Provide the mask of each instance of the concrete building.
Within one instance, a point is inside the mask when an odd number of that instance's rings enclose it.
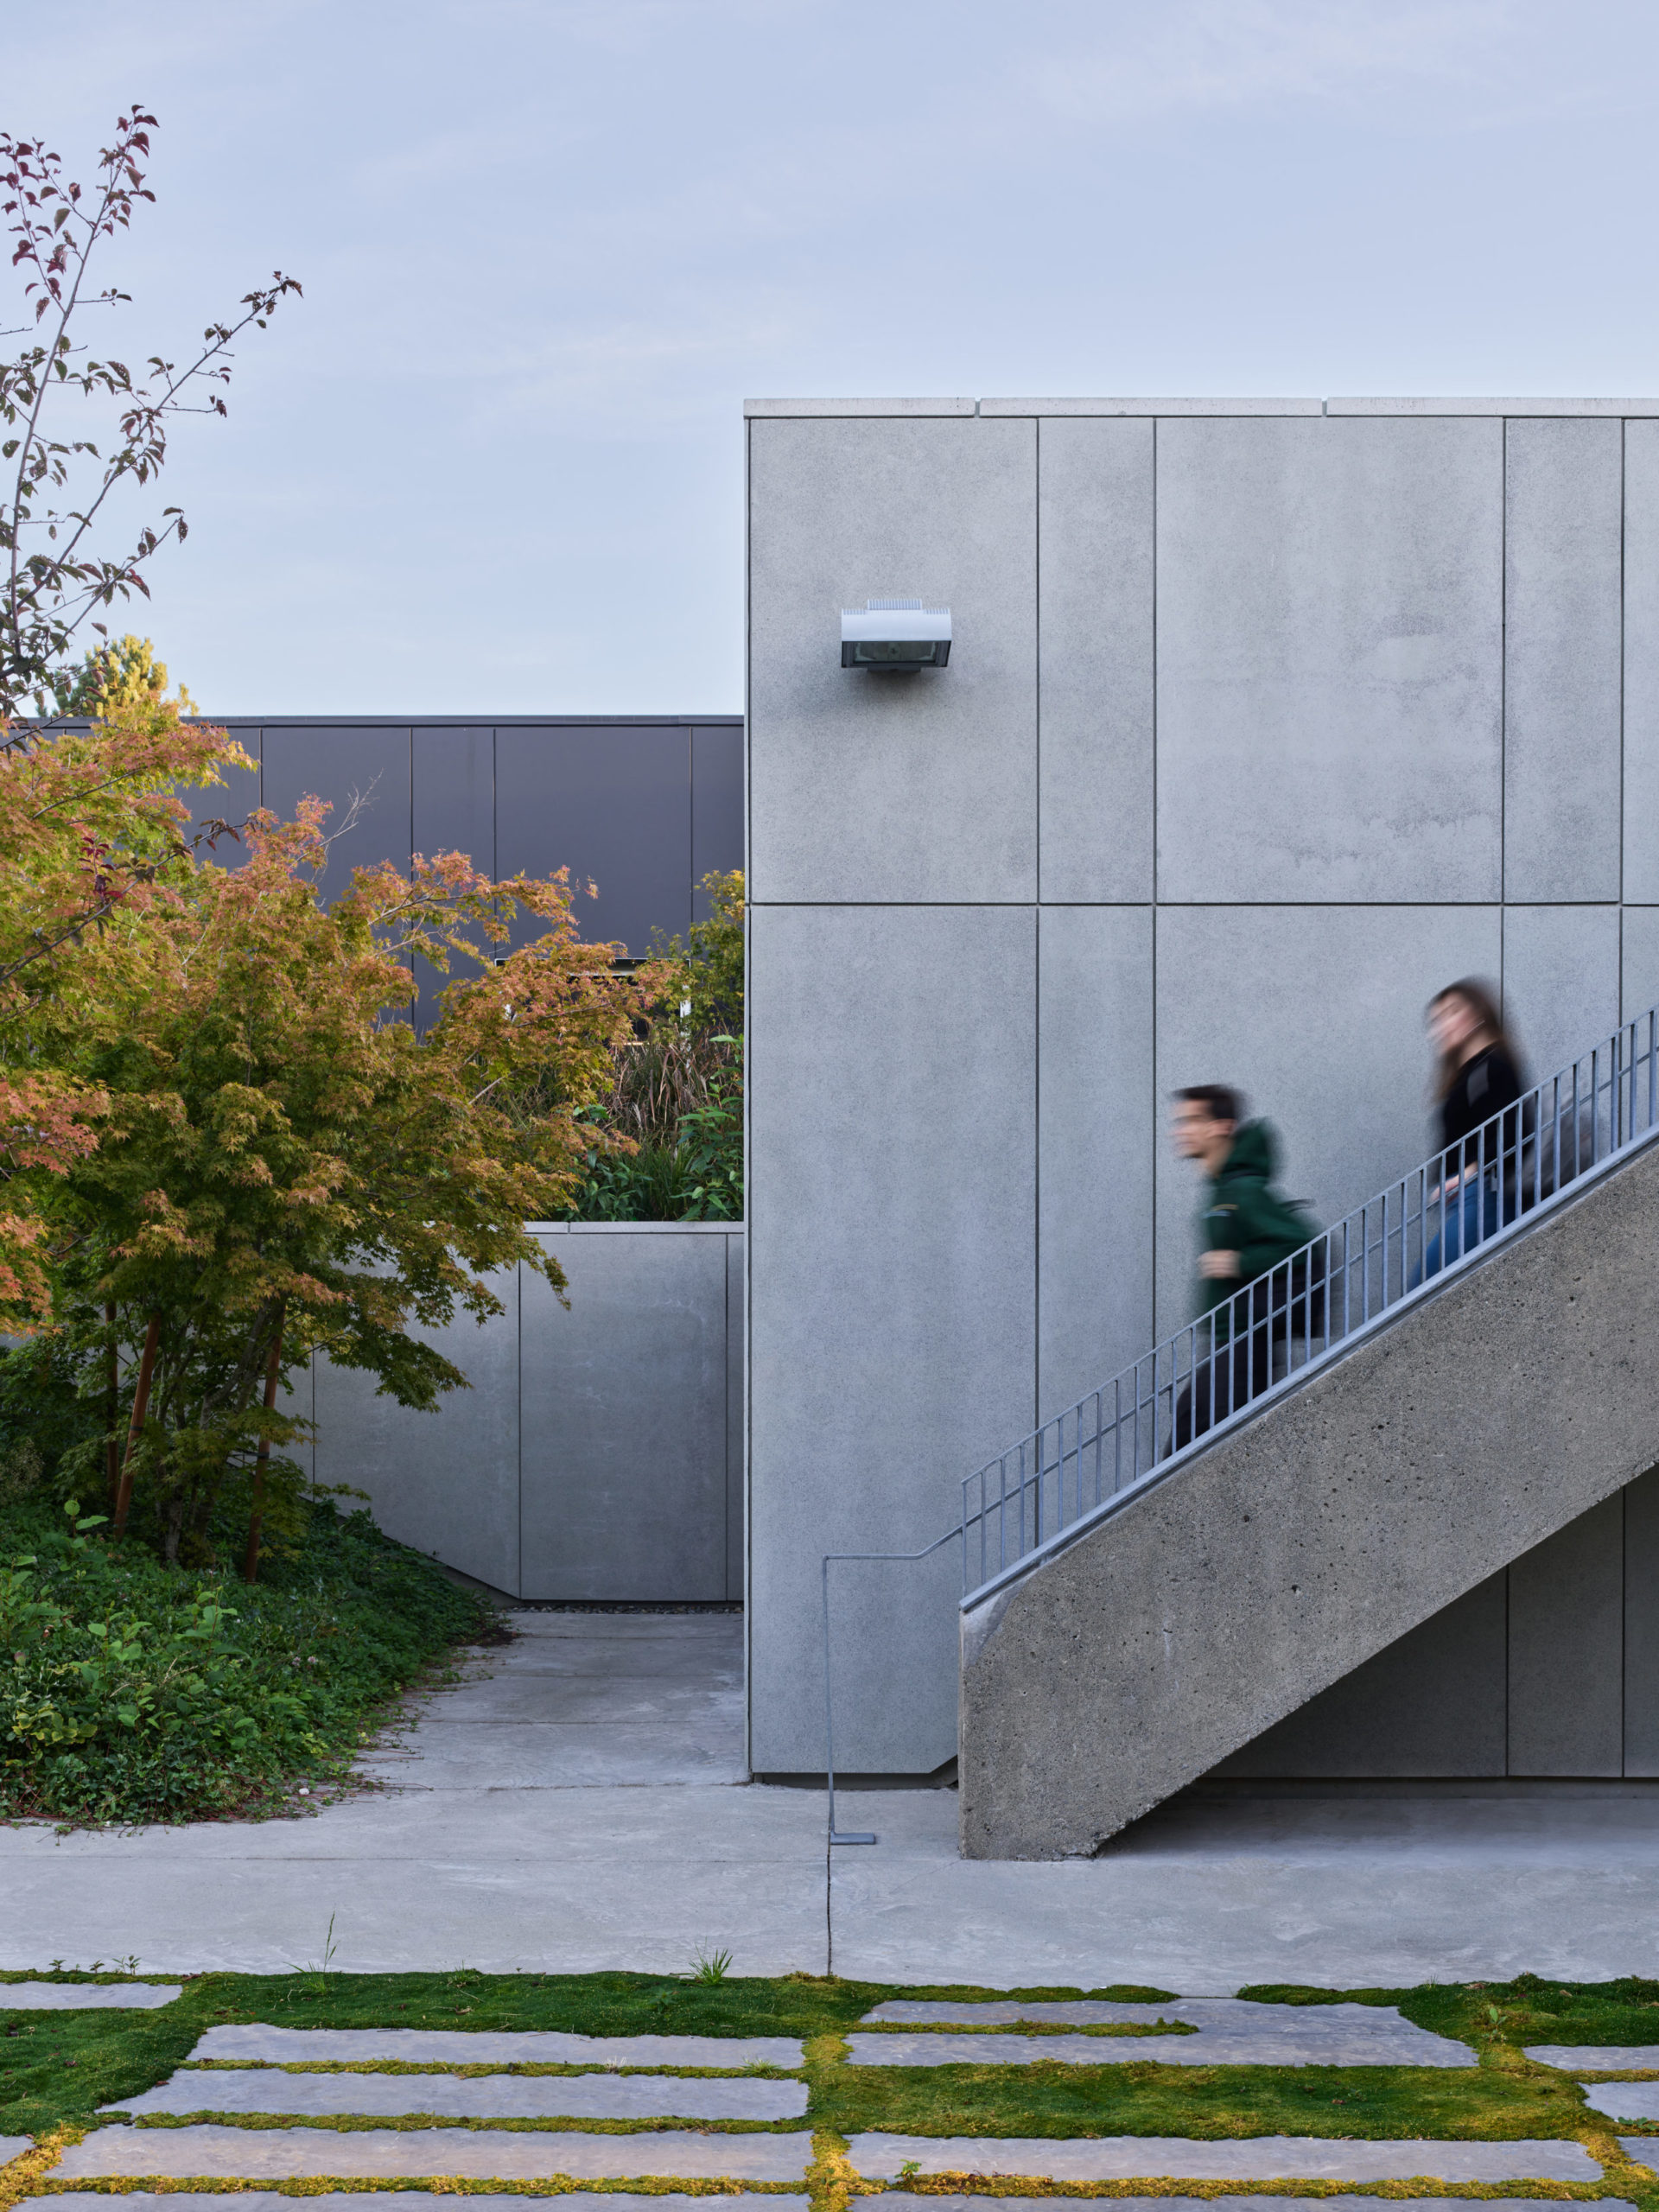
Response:
[[[762,1775],[823,1770],[822,1554],[919,1548],[955,1522],[961,1478],[1186,1318],[1194,1186],[1162,1141],[1166,1093],[1189,1081],[1236,1081],[1284,1138],[1284,1185],[1328,1221],[1422,1157],[1428,1147],[1424,1001],[1461,974],[1495,979],[1535,1071],[1553,1067],[1659,996],[1659,401],[753,402],[747,410],[749,694],[748,1608],[751,1765]],[[836,1571],[836,1756],[846,1770],[925,1773],[957,1750],[957,1568],[949,1549],[930,1563]],[[889,677],[839,666],[837,609],[906,595],[953,610],[949,669]],[[1580,1588],[1623,1589],[1624,1508],[1571,1539]],[[1558,1605],[1521,1657],[1487,1639],[1485,1664],[1535,1671]],[[1544,1773],[1608,1772],[1605,1744],[1583,1770],[1568,1727]]]

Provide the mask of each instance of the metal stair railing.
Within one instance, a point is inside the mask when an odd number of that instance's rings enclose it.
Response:
[[[1355,1338],[1571,1193],[1659,1128],[1659,1008],[1621,1027],[1604,1044],[1532,1089],[1457,1145],[1435,1154],[1306,1245],[963,1481],[963,1608],[979,1602],[1113,1510],[1128,1492],[1160,1478],[1207,1442],[1353,1344]]]

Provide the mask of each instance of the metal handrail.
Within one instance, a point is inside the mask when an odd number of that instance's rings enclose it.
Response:
[[[1605,1042],[1504,1108],[1459,1143],[1440,1152],[1307,1243],[963,1481],[960,1530],[963,1544],[963,1607],[976,1604],[1116,1508],[1126,1494],[1162,1476],[1206,1442],[1352,1344],[1354,1338],[1565,1197],[1588,1175],[1659,1130],[1659,1008],[1621,1027]]]
[[[842,1831],[837,1828],[835,1808],[836,1789],[833,1730],[833,1678],[830,1643],[830,1567],[834,1563],[876,1562],[911,1564],[929,1557],[949,1543],[963,1539],[965,1531],[957,1527],[919,1550],[906,1552],[867,1552],[823,1555],[822,1563],[822,1603],[826,1733],[827,1840],[830,1846],[874,1845],[879,1840],[874,1833]]]

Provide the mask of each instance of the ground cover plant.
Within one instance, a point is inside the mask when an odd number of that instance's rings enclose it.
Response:
[[[107,1523],[34,1494],[0,1503],[0,1812],[75,1822],[131,1822],[298,1811],[341,1782],[391,1698],[430,1672],[455,1643],[499,1634],[493,1609],[443,1577],[429,1560],[384,1537],[365,1513],[342,1514],[328,1501],[310,1504],[256,1587],[219,1571],[170,1568],[140,1547],[106,1541]]]
[[[1268,2001],[1395,2004],[1417,2024],[1470,2041],[1478,2057],[1474,2068],[1179,2068],[1139,2063],[1109,2068],[869,2069],[849,2064],[842,2038],[874,2005],[889,1997],[1097,1998],[1159,2002],[1170,1993],[1148,1988],[993,1990],[950,1986],[926,1989],[813,1977],[700,1979],[691,1961],[685,1974],[346,1974],[320,1965],[283,1977],[209,1974],[190,1979],[175,2005],[150,2012],[6,2013],[0,1980],[0,2133],[41,2134],[63,2123],[77,2127],[173,2072],[209,2025],[251,2020],[296,2026],[553,2030],[590,2034],[793,2035],[805,2039],[811,2126],[819,2148],[814,2196],[826,2201],[847,2186],[836,2145],[871,2127],[917,2134],[1059,2137],[1108,2133],[1223,2137],[1270,2133],[1373,2139],[1579,2139],[1614,2168],[1614,2180],[1597,2185],[1467,2185],[1434,2194],[1585,2197],[1614,2194],[1659,2212],[1659,2179],[1619,2158],[1612,2122],[1586,2109],[1575,2083],[1526,2059],[1522,2046],[1569,2018],[1591,2042],[1652,2031],[1659,1984],[1565,1985],[1536,1981],[1344,1992],[1257,1988],[1243,1993]],[[1111,2194],[1117,2185],[1053,2190],[1024,2181],[987,2183],[989,2194]],[[906,2186],[946,2196],[961,2183],[915,2177]],[[1227,2195],[1227,2187],[1181,2183],[1181,2195]],[[613,2132],[633,2123],[561,2121],[556,2125]],[[1408,2196],[1409,2186],[1387,2183],[1357,2193]],[[203,2111],[212,2111],[212,2068],[202,2069]],[[178,2125],[160,2115],[141,2124]]]

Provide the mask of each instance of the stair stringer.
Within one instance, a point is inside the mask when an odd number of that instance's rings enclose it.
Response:
[[[962,1618],[960,1845],[968,1858],[1049,1859],[1091,1854],[1106,1840],[1575,1517],[1659,1463],[1659,1145],[1649,1145],[1490,1251],[1213,1443]]]

